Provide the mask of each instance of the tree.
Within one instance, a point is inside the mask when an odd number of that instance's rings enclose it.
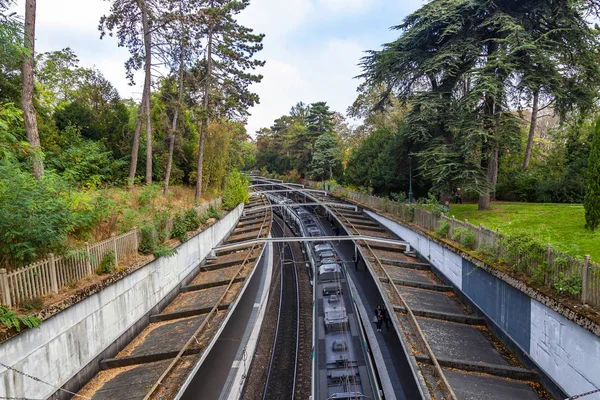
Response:
[[[593,231],[600,225],[600,118],[596,122],[590,155],[589,154],[588,175],[588,183],[585,196],[584,203],[586,223],[586,229],[589,229]]]
[[[32,149],[32,155],[33,173],[36,179],[40,180],[44,173],[43,157],[41,149],[36,116],[36,111],[33,102],[34,74],[33,62],[35,51],[35,31],[36,9],[36,0],[26,0],[24,43],[27,50],[23,60],[23,67],[22,98],[21,102],[28,141]]]
[[[154,5],[154,0],[112,0],[110,14],[101,17],[99,27],[102,39],[107,32],[112,36],[115,29],[119,42],[119,46],[126,46],[132,56],[125,63],[127,77],[133,85],[133,71],[144,66],[145,73],[144,86],[133,142],[129,178],[130,186],[134,181],[136,172],[141,130],[145,122],[146,130],[146,183],[152,183],[152,142],[151,109],[150,96],[151,92],[152,54],[152,23],[154,19],[150,5]]]
[[[410,105],[408,146],[420,145],[425,147],[418,154],[421,174],[432,181],[436,191],[446,191],[458,186],[470,188],[479,192],[479,209],[488,209],[495,190],[500,154],[518,144],[520,131],[515,116],[508,110],[520,100],[519,93],[534,93],[541,88],[540,82],[549,77],[551,82],[545,87],[556,99],[555,106],[561,115],[573,110],[589,108],[598,94],[588,88],[597,86],[598,77],[596,35],[585,19],[584,6],[591,3],[586,1],[552,2],[498,0],[485,2],[461,0],[455,1],[433,0],[406,18],[402,25],[395,27],[403,32],[400,38],[363,58],[363,76],[371,87],[385,87],[377,106],[384,108],[395,95]]]
[[[317,138],[315,144],[315,148],[311,163],[311,174],[314,176],[320,176],[322,180],[324,180],[325,174],[328,173],[329,179],[333,179],[333,167],[340,161],[340,148],[339,143],[332,133],[325,133]]]
[[[223,117],[244,118],[248,113],[248,109],[258,102],[258,96],[254,93],[250,92],[248,88],[250,84],[260,82],[263,76],[255,75],[250,72],[256,68],[265,65],[263,61],[253,59],[254,54],[262,49],[263,34],[253,34],[252,30],[239,24],[234,17],[249,5],[249,0],[234,1],[230,0],[208,0],[206,9],[202,10],[202,17],[206,27],[205,35],[207,43],[205,57],[200,69],[201,80],[202,104],[200,110],[201,122],[198,151],[196,190],[195,196],[198,200],[202,194],[202,179],[204,147],[208,127],[211,117]]]
[[[307,125],[312,152],[314,153],[315,149],[315,142],[321,135],[332,132],[333,126],[333,114],[326,102],[317,102],[310,105],[309,113],[307,119]]]
[[[14,0],[0,0],[0,102],[6,102],[19,103],[22,87],[21,77],[22,63],[22,56],[28,52],[24,49],[23,35],[23,27],[22,23],[16,16],[16,14],[9,11],[9,7],[14,4]]]

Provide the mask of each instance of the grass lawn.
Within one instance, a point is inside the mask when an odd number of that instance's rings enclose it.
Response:
[[[581,258],[587,254],[591,255],[593,261],[600,262],[600,229],[593,233],[584,228],[585,221],[583,204],[507,203],[500,202],[492,204],[491,210],[483,212],[477,211],[477,204],[451,204],[449,216],[454,216],[460,220],[468,219],[470,223],[477,225],[481,224],[490,229],[497,229],[502,233],[525,232],[545,243],[549,243],[556,249]]]

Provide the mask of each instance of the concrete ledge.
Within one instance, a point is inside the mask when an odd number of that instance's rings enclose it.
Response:
[[[231,280],[222,280],[220,281],[210,282],[208,283],[185,286],[181,288],[181,292],[187,292],[194,291],[211,288],[220,286],[224,286],[229,284]],[[233,280],[233,283],[241,282],[245,280],[245,277],[238,277]]]
[[[139,356],[129,356],[105,359],[100,362],[100,368],[103,370],[128,366],[132,365],[143,364],[159,361],[175,358],[178,355],[179,351],[169,351],[171,352],[158,353]],[[204,349],[198,348],[186,350],[183,354],[183,356],[193,355],[199,353]]]
[[[206,307],[204,308],[182,311],[167,313],[157,314],[150,316],[150,323],[156,322],[160,322],[170,320],[184,318],[209,313],[213,307]],[[228,302],[227,304],[223,304],[218,307],[218,311],[224,310],[228,308],[230,304]]]
[[[462,361],[457,361],[436,357],[438,362],[442,367],[459,369],[465,371],[490,374],[495,376],[521,380],[534,381],[539,381],[539,375],[535,372],[525,369],[508,366],[501,366],[482,363],[474,363]],[[418,355],[415,357],[417,361],[422,363],[431,364],[430,357]]]
[[[379,258],[382,264],[407,268],[428,271],[432,269],[429,264],[424,263],[412,262],[396,260],[392,260],[383,258]],[[367,261],[372,262],[376,262],[374,258],[370,257],[367,257]]]
[[[414,309],[411,311],[417,316],[425,317],[427,318],[438,319],[446,321],[460,323],[470,325],[485,325],[485,319],[480,317],[470,315],[466,315],[450,313],[443,313],[431,311]],[[407,313],[406,309],[398,306],[394,306],[394,311],[403,313]]]
[[[213,264],[209,264],[205,265],[201,268],[201,271],[211,271],[226,268],[232,266],[241,264],[244,260],[234,260],[230,261],[227,261]],[[256,257],[252,257],[248,259],[248,262],[252,262],[256,261]]]
[[[431,284],[420,282],[410,281],[397,279],[393,279],[393,284],[398,285],[411,287],[441,292],[451,292],[454,290],[450,286],[444,285],[435,284]],[[388,279],[383,277],[379,278],[383,282],[388,283]]]

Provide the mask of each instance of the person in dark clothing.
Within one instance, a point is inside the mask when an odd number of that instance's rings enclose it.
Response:
[[[462,204],[461,189],[459,188],[457,188],[455,195],[455,203],[458,204]]]
[[[389,324],[391,321],[387,310],[385,306],[383,306],[382,309],[382,317],[386,327],[386,331],[389,331]]]
[[[375,313],[376,321],[377,331],[381,332],[382,331],[381,329],[383,321],[383,310],[381,306],[379,305],[378,305],[375,310],[374,315]]]

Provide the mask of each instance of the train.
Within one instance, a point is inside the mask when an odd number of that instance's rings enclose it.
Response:
[[[314,297],[314,328],[313,391],[312,400],[338,400],[381,399],[380,392],[377,388],[375,374],[368,359],[369,355],[357,310],[352,299],[342,260],[333,243],[322,241],[318,238],[327,235],[316,213],[316,206],[305,206],[296,204],[293,200],[278,194],[267,194],[271,203],[280,207],[273,207],[273,211],[284,219],[296,236],[315,238],[315,240],[304,242],[304,249],[310,261],[310,271]]]

